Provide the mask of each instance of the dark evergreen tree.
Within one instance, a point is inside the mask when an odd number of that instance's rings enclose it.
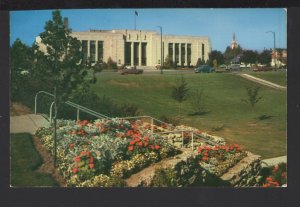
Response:
[[[249,64],[255,64],[257,62],[258,58],[258,53],[255,51],[249,50],[245,50],[244,52],[243,50],[243,55],[241,57],[240,61],[245,63],[246,65]]]

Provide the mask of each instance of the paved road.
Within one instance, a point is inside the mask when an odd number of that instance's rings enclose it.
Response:
[[[258,83],[272,88],[286,90],[286,87],[270,82],[256,77],[252,76],[248,74],[242,74],[244,73],[240,74],[238,74],[242,77],[247,79]]]
[[[26,133],[35,134],[36,130],[40,127],[45,126],[49,126],[49,122],[43,116],[39,115],[32,114],[28,114],[28,115],[15,116],[11,116],[10,119],[10,133]]]

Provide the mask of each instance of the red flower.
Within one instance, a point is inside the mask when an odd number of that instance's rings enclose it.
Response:
[[[202,149],[202,147],[200,145],[198,148],[198,153],[201,153]]]
[[[86,154],[89,158],[91,156],[91,152],[89,151],[87,151]]]
[[[83,151],[81,151],[80,156],[85,156],[87,154]]]
[[[134,145],[136,142],[137,141],[134,140],[130,141],[130,145]]]
[[[69,148],[72,149],[74,146],[74,144],[69,144]]]
[[[76,156],[74,159],[75,162],[79,162],[80,161],[80,157]]]
[[[133,135],[133,130],[128,130],[127,132],[127,136],[129,136]]]
[[[147,142],[149,139],[149,137],[145,137],[144,140],[145,141]]]
[[[147,147],[148,146],[148,142],[144,142],[144,146]]]
[[[92,163],[94,162],[94,157],[93,156],[91,157],[90,158],[89,162]]]
[[[160,147],[161,146],[157,145],[155,147],[156,150],[160,149]]]
[[[92,169],[94,168],[94,164],[90,163],[92,164],[89,164],[89,168]]]
[[[128,149],[129,151],[133,151],[134,147],[135,146],[129,146]]]
[[[204,161],[208,161],[208,157],[206,156],[201,159]]]
[[[78,168],[73,168],[72,171],[75,175],[78,171]]]
[[[143,142],[138,142],[138,146],[142,147],[143,146]]]

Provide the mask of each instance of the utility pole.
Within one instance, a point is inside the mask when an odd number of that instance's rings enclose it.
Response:
[[[275,66],[275,70],[277,67],[277,56],[276,51],[275,36],[275,32],[273,31],[268,31],[265,33],[273,33],[273,38],[274,42],[273,46],[274,58]]]
[[[163,58],[163,49],[162,34],[162,26],[157,26],[160,28],[161,42],[161,62],[160,60],[161,64],[160,63],[161,67],[160,66],[161,70],[161,74],[163,74],[163,61],[164,63]]]

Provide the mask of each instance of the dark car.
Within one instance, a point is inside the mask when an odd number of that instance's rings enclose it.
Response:
[[[142,74],[143,72],[143,70],[142,69],[138,69],[135,67],[127,67],[129,66],[126,67],[120,71],[121,76],[122,75],[133,74]]]
[[[201,66],[200,66],[194,69],[195,73],[210,73],[215,71],[214,68],[211,67],[207,65],[203,65]]]
[[[265,66],[258,66],[254,68],[253,69],[254,72],[266,71],[270,71],[273,69],[271,67]]]

